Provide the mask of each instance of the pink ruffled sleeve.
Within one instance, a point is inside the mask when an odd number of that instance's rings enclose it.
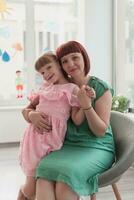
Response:
[[[40,95],[38,93],[33,90],[32,90],[28,96],[29,97],[27,97],[30,102],[32,102]]]
[[[73,106],[80,107],[80,106],[77,95],[75,93],[74,95],[74,90],[79,89],[77,88],[79,87],[74,84],[70,84],[70,87],[65,90],[64,92],[65,92],[68,99],[70,105],[73,107]]]
[[[80,105],[78,99],[76,95],[72,94],[70,99],[69,97],[68,99],[70,104],[73,108],[73,106],[80,107]]]

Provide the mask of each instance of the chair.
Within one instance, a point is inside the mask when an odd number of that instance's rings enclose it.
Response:
[[[114,165],[109,169],[103,173],[99,175],[99,180],[98,178],[100,188],[103,187],[110,185],[111,185],[116,198],[116,200],[122,200],[122,199],[118,190],[116,183],[121,177],[126,170],[131,166],[134,161],[134,120],[130,119],[127,115],[116,111],[112,111],[111,114],[111,119],[110,119],[113,132],[115,141],[116,149],[116,161]],[[96,200],[96,195],[94,194],[90,196],[90,199],[92,200]]]

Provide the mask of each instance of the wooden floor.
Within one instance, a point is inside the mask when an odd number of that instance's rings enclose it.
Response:
[[[3,148],[0,147],[0,194],[0,200],[16,200],[17,193],[19,189],[20,185],[22,185],[24,180],[24,176],[19,166],[18,159],[17,161],[18,153],[18,147]],[[121,180],[118,183],[119,189],[121,192],[122,196],[122,200],[134,200],[134,167],[131,167],[123,176]],[[97,195],[97,200],[115,200],[115,198],[112,192],[111,186],[110,188],[109,186],[99,190],[99,192]],[[84,198],[84,200],[89,200],[89,198]]]

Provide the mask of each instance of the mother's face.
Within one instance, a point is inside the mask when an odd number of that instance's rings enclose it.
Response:
[[[72,53],[68,54],[61,58],[61,63],[63,68],[65,72],[73,78],[80,76],[85,74],[85,70],[84,61],[83,57],[81,53],[75,52],[77,53]]]

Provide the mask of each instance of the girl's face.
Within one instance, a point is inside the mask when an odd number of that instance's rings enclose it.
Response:
[[[61,58],[61,63],[63,68],[65,72],[73,78],[75,79],[75,78],[85,74],[84,67],[84,61],[83,57],[81,53],[79,53],[75,52],[77,53],[72,53],[68,54]]]
[[[50,84],[55,84],[59,83],[61,75],[62,75],[61,68],[60,66],[57,62],[53,61],[49,63],[40,68],[39,73],[44,77],[42,78]]]

